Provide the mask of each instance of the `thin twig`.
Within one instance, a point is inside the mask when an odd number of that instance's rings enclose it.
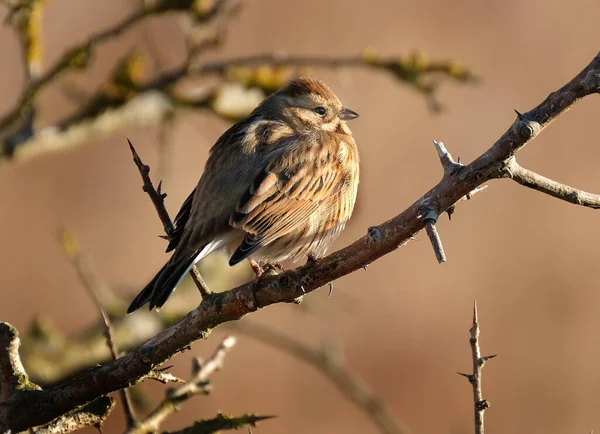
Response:
[[[489,401],[483,399],[482,390],[482,369],[486,362],[497,355],[485,356],[481,357],[481,351],[479,341],[480,330],[479,326],[477,306],[475,301],[473,311],[473,319],[472,326],[470,330],[470,343],[472,352],[473,368],[473,374],[458,373],[467,378],[471,384],[473,388],[475,434],[484,434],[484,412],[490,405]]]
[[[153,204],[161,221],[168,240],[172,238],[175,228],[168,213],[164,204],[164,200],[168,194],[161,192],[162,183],[159,182],[158,189],[155,189],[149,175],[150,167],[143,163],[134,147],[128,138],[128,143],[133,156],[133,159],[138,169],[143,181],[143,191],[147,193]],[[193,265],[189,272],[201,295],[205,299],[212,293],[198,271],[196,265]]]
[[[98,277],[93,272],[88,260],[84,258],[74,235],[64,229],[59,232],[61,241],[61,245],[67,256],[77,271],[84,286],[100,313],[103,321],[106,343],[110,351],[113,361],[119,359],[119,354],[113,336],[113,331],[109,317],[103,307],[100,297],[100,291],[104,292],[108,291]],[[119,392],[124,411],[126,422],[127,429],[135,427],[137,423],[132,405],[127,392],[127,388],[121,388]]]
[[[600,209],[600,195],[586,192],[558,182],[527,169],[519,165],[514,157],[507,167],[509,171],[511,179],[524,186],[541,192],[570,203],[580,205],[594,209]]]
[[[143,434],[156,432],[167,417],[179,409],[181,403],[196,395],[210,393],[210,386],[208,380],[213,373],[222,368],[225,356],[236,343],[236,338],[232,336],[228,336],[221,343],[210,358],[205,363],[198,359],[194,359],[191,379],[183,385],[168,392],[165,398],[144,420],[140,421],[136,427],[128,429],[127,434]]]
[[[278,331],[272,327],[266,327],[254,322],[245,321],[241,323],[229,323],[226,327],[251,337],[279,350],[287,353],[319,370],[341,391],[343,395],[365,412],[382,434],[406,434],[410,432],[404,424],[393,416],[386,403],[378,396],[361,380],[349,372],[338,352],[330,346],[324,345],[320,348],[314,348]]]

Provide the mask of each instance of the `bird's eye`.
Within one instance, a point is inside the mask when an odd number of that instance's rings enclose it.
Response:
[[[322,106],[318,106],[313,110],[320,116],[325,116],[326,112],[326,109]]]

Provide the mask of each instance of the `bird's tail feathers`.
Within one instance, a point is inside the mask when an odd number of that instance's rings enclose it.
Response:
[[[128,315],[133,312],[145,304],[149,302],[149,310],[156,308],[158,311],[164,304],[178,285],[195,263],[199,260],[201,255],[196,250],[188,254],[179,254],[177,251],[165,265],[137,296],[132,302],[127,311]]]

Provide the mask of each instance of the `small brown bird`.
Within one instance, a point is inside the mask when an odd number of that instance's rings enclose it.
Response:
[[[345,121],[356,118],[358,114],[344,107],[334,93],[321,81],[315,78],[303,77],[292,81],[262,102],[248,117],[234,125],[220,137],[212,148],[203,173],[196,188],[185,201],[175,219],[175,231],[167,249],[176,251],[167,263],[131,303],[127,313],[133,312],[149,301],[149,309],[162,307],[177,285],[196,262],[217,250],[228,249],[232,254],[228,264],[233,265],[247,258],[261,265],[278,264],[283,261],[308,256],[312,258],[321,258],[348,221],[354,208],[359,178],[359,159],[357,146]]]

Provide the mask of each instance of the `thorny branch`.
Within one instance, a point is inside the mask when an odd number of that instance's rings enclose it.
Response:
[[[158,188],[155,189],[149,175],[150,170],[149,166],[144,165],[129,139],[128,143],[133,156],[133,159],[139,171],[143,181],[143,191],[147,193],[151,200],[163,225],[167,241],[172,238],[175,229],[168,213],[164,205],[164,200],[167,195],[161,191],[162,183],[159,183]],[[197,265],[193,265],[189,272],[203,299],[207,298],[212,293],[201,276],[196,266]]]
[[[120,389],[137,380],[198,339],[207,337],[214,328],[225,322],[232,321],[272,304],[292,301],[300,295],[310,292],[336,279],[359,269],[405,244],[424,227],[421,210],[426,205],[441,214],[457,201],[488,180],[511,176],[507,169],[512,157],[561,114],[582,98],[600,92],[600,52],[578,75],[560,89],[552,93],[541,104],[518,118],[491,148],[471,163],[445,177],[435,186],[399,215],[376,227],[379,236],[375,238],[366,235],[352,244],[319,260],[274,276],[268,276],[222,293],[214,293],[183,318],[126,355],[111,363],[88,371],[62,384],[43,391],[14,393],[0,422],[0,429],[17,431],[46,422],[101,395]]]
[[[481,350],[479,341],[480,330],[478,316],[477,305],[475,302],[473,312],[473,319],[472,326],[470,330],[470,344],[472,352],[473,370],[472,374],[458,373],[468,379],[473,388],[475,427],[475,434],[484,434],[484,412],[490,405],[488,401],[483,399],[482,390],[482,371],[483,367],[487,361],[497,356],[495,355],[485,356],[481,357]]]

